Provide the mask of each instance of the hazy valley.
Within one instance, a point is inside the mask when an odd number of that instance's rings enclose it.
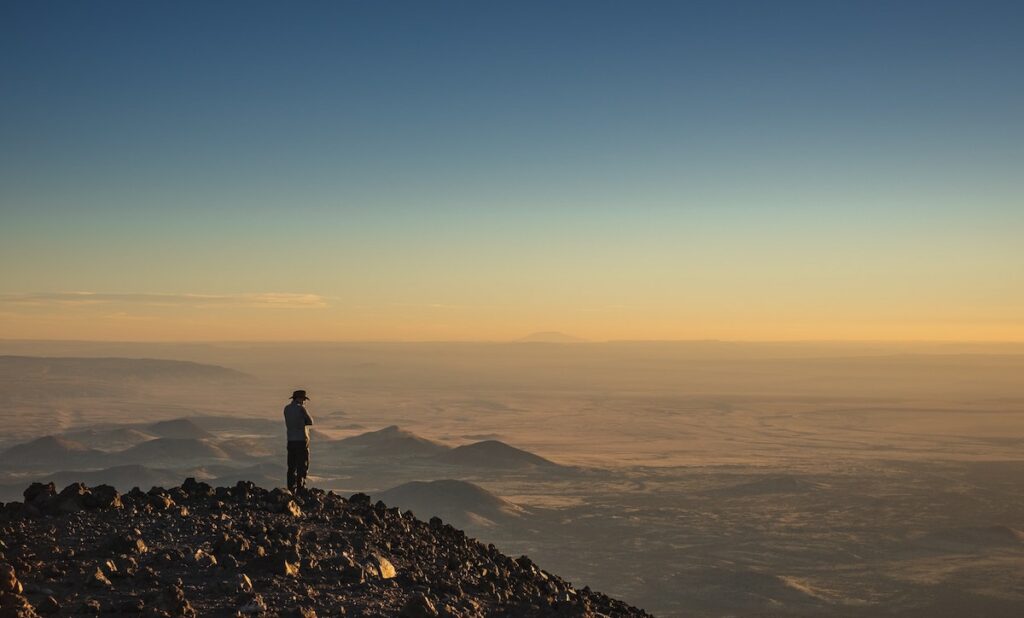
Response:
[[[346,494],[362,491],[425,517],[436,515],[512,555],[527,554],[541,567],[660,615],[1020,615],[1024,605],[1024,349],[1018,346],[636,343],[155,345],[0,342],[0,500],[16,500],[31,481],[110,483],[121,489],[178,484],[189,475],[219,486],[246,479],[268,488],[285,484],[282,408],[293,388],[307,388],[312,398],[312,485]]]

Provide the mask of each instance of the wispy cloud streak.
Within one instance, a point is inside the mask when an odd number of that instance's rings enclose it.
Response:
[[[172,306],[201,308],[213,306],[298,309],[323,308],[328,306],[327,300],[320,295],[304,293],[272,292],[247,294],[219,295],[182,293],[106,293],[79,291],[71,292],[43,292],[0,294],[0,305],[15,306],[80,306],[128,304],[138,306]]]

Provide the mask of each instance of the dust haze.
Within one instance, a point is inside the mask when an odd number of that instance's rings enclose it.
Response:
[[[346,494],[361,491],[424,517],[435,515],[511,555],[527,554],[543,568],[663,616],[819,615],[1018,616],[1024,608],[1024,345],[962,344],[639,342],[585,343],[548,334],[517,343],[189,344],[0,342],[0,501],[17,500],[30,481],[109,483],[121,489],[179,484],[188,475],[219,485],[246,479],[266,487],[285,485],[283,408],[294,389],[309,390],[313,425],[310,484]]]

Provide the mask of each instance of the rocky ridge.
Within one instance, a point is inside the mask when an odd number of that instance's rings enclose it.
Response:
[[[231,487],[215,487],[188,478],[181,486],[120,494],[112,487],[72,483],[58,492],[52,483],[34,483],[24,491],[24,502],[0,503],[0,617],[79,616],[116,613],[155,616],[399,616],[411,618],[501,616],[649,616],[645,612],[586,588],[580,589],[537,567],[527,556],[513,559],[433,517],[428,523],[359,493],[347,498],[317,489],[292,493],[283,489],[266,490],[244,480]]]

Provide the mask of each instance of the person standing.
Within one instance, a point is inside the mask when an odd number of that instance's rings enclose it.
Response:
[[[288,489],[293,492],[299,489],[304,489],[309,463],[309,435],[308,428],[313,422],[304,404],[308,399],[305,390],[295,390],[291,398],[291,402],[284,408],[284,415],[287,433],[287,479]]]

